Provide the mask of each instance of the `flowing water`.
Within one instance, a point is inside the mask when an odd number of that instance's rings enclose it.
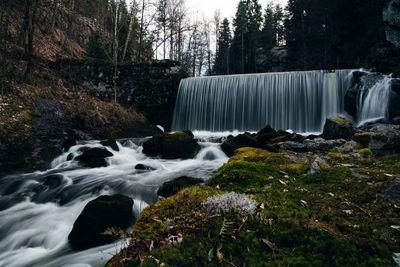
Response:
[[[120,151],[115,151],[108,147],[107,149],[113,153],[113,157],[107,158],[108,166],[99,168],[81,168],[76,160],[68,160],[69,153],[75,157],[80,154],[81,147],[103,147],[98,141],[85,142],[70,148],[68,152],[61,155],[51,163],[51,168],[47,171],[8,176],[0,178],[0,266],[47,266],[51,267],[64,266],[102,266],[125,245],[127,241],[119,241],[111,244],[82,251],[73,251],[69,248],[67,239],[74,222],[88,202],[101,195],[124,194],[134,199],[133,211],[137,217],[141,210],[148,205],[158,201],[157,190],[164,182],[184,175],[198,178],[207,179],[228,159],[220,149],[218,143],[225,134],[213,134],[202,132],[198,135],[202,148],[195,158],[184,160],[165,160],[146,157],[142,152],[142,139],[123,140],[118,144]],[[145,171],[135,170],[135,165],[141,163],[154,169],[153,171]]]
[[[389,117],[388,109],[389,103],[389,99],[391,88],[391,83],[393,79],[392,76],[371,74],[374,78],[372,86],[368,81],[368,75],[362,78],[362,82],[363,86],[362,86],[358,96],[358,114],[357,123],[359,127],[367,123],[376,121],[380,120],[387,121]],[[375,80],[375,76],[379,76],[377,80]]]
[[[343,101],[345,93],[352,83],[351,70],[336,70],[335,72],[315,71],[255,74],[189,78],[181,81],[174,113],[172,130],[183,130],[187,129],[213,131],[257,131],[267,125],[271,126],[275,129],[291,129],[298,133],[307,132],[321,132],[326,118],[330,116],[335,117],[344,112],[344,106]]]

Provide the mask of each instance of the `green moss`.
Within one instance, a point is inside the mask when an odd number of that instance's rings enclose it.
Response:
[[[374,155],[372,151],[370,150],[372,149],[366,148],[359,150],[359,152],[362,158],[370,158],[374,157]]]
[[[346,159],[350,159],[352,158],[348,155],[343,154],[334,152],[330,152],[329,151],[328,156],[335,159],[342,159],[340,160]]]
[[[344,118],[328,118],[331,120],[344,123],[350,123],[350,121]]]
[[[282,175],[276,167],[261,162],[253,163],[255,162],[237,161],[233,161],[228,163],[221,167],[218,171],[212,178],[208,180],[207,185],[211,186],[215,186],[219,185],[221,189],[229,191],[246,192],[250,192],[256,190],[261,187],[263,187],[271,182],[269,178],[270,176],[275,177],[281,177]]]
[[[128,263],[124,262],[125,266],[136,266],[140,264],[139,257],[143,260],[143,266],[157,266],[163,262],[166,266],[353,266],[395,266],[391,258],[392,252],[399,248],[400,232],[389,227],[400,224],[399,210],[400,200],[386,200],[382,197],[391,180],[381,170],[373,172],[360,168],[355,171],[366,173],[362,177],[353,175],[353,170],[346,167],[328,167],[319,173],[308,175],[304,174],[302,163],[266,164],[268,157],[286,157],[282,154],[267,153],[246,147],[228,163],[221,167],[218,171],[207,183],[210,187],[198,186],[181,191],[176,195],[160,202],[145,209],[133,231],[134,235],[129,248],[120,254]],[[259,203],[258,216],[246,218],[233,214],[216,215],[204,213],[201,208],[203,201],[209,196],[222,193],[214,189],[218,185],[221,190],[243,192]],[[381,167],[400,163],[400,155],[394,155],[377,159]],[[181,236],[182,240],[173,244],[166,241],[170,236]],[[144,242],[149,245],[150,239],[154,241],[155,247],[150,253]],[[285,168],[302,171],[286,174],[280,171]],[[280,252],[270,250],[272,242]],[[118,258],[114,261],[119,264],[108,266],[119,266],[122,258]],[[345,159],[341,156],[336,158],[339,162]],[[371,165],[361,161],[364,167]]]
[[[245,148],[240,148],[235,150],[235,155],[230,158],[228,162],[240,160],[253,161],[261,161],[266,158],[272,155],[272,153],[265,150],[251,147],[243,147]]]

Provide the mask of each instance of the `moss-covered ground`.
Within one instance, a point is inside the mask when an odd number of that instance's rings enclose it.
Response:
[[[400,252],[400,201],[384,199],[383,195],[395,175],[400,173],[400,154],[375,159],[366,151],[362,151],[357,158],[347,154],[342,156],[333,150],[328,162],[329,166],[314,174],[306,174],[311,161],[316,155],[308,154],[303,158],[287,152],[272,153],[252,148],[242,148],[203,186],[197,186],[185,189],[177,194],[145,209],[141,215],[131,234],[132,239],[129,247],[112,259],[107,266],[308,266],[395,266],[392,256],[393,252]],[[233,191],[246,194],[250,198],[258,202],[257,216],[241,216],[233,212],[226,214],[209,214],[201,207],[207,197]]]

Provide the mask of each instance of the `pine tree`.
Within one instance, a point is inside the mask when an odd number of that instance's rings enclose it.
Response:
[[[231,42],[232,39],[230,29],[230,25],[229,20],[225,18],[222,23],[219,30],[219,36],[217,44],[217,52],[214,67],[214,73],[218,75],[225,75],[230,74],[229,63],[229,58]]]

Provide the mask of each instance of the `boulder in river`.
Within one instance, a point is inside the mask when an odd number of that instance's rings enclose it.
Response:
[[[72,230],[68,237],[70,244],[73,249],[84,249],[109,243],[117,239],[117,237],[109,235],[104,235],[105,230],[112,227],[115,227],[123,229],[127,228],[132,222],[132,212],[133,200],[128,197],[120,195],[116,195],[114,196],[101,196],[89,202],[84,209],[75,222]]]
[[[173,195],[177,193],[181,190],[187,187],[199,184],[203,182],[203,180],[195,178],[184,176],[183,176],[168,182],[166,182],[162,185],[158,191],[158,195],[162,196],[163,197],[168,197]]]
[[[328,118],[325,123],[322,135],[324,139],[330,139],[328,140],[337,139],[341,139],[350,140],[352,139],[354,134],[354,130],[352,125],[349,120],[342,118]]]
[[[108,139],[110,140],[105,140],[100,142],[101,145],[109,147],[116,151],[119,151],[119,148],[117,143],[115,139]]]
[[[101,167],[106,167],[107,165],[107,161],[106,163],[105,158],[113,156],[111,152],[104,148],[99,148],[95,147],[97,148],[92,148],[84,151],[80,156],[76,157],[76,158],[80,163],[86,167],[92,168]]]
[[[165,159],[176,159],[181,158],[185,159],[192,158],[200,151],[201,147],[194,138],[193,134],[189,131],[183,132],[176,132],[172,134],[159,134],[155,135],[150,139],[143,143],[143,153],[149,156],[159,156]]]
[[[245,134],[240,134],[237,136],[228,138],[221,146],[222,151],[229,157],[233,156],[236,149],[244,147],[262,147],[262,145],[257,141],[258,140],[248,133],[243,133]]]

